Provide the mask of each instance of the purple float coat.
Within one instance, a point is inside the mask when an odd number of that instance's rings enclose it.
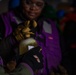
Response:
[[[39,23],[40,30],[41,28],[40,34],[36,33],[36,36],[39,36],[42,40],[43,38],[43,41],[37,40],[38,44],[42,47],[42,53],[44,57],[44,68],[38,72],[39,73],[35,75],[40,75],[42,73],[44,75],[48,75],[48,72],[52,72],[50,71],[55,68],[56,69],[58,68],[56,67],[60,64],[61,60],[61,52],[59,39],[59,35],[57,30],[56,25],[52,20],[48,19],[46,22],[46,20],[41,23]],[[19,23],[15,17],[15,16],[13,12],[9,12],[9,13],[1,15],[2,18],[4,22],[6,28],[5,37],[6,37],[11,34],[13,29],[12,28],[11,24],[9,23],[14,22],[18,24]],[[47,24],[50,28],[51,26],[51,30],[47,30],[49,29],[46,30],[46,25],[44,27],[44,23]],[[52,32],[49,32],[50,31]]]

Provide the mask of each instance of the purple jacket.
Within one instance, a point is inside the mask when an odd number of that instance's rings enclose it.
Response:
[[[42,53],[44,57],[44,68],[38,72],[39,73],[35,75],[38,75],[43,74],[44,75],[48,75],[48,72],[50,72],[54,69],[57,69],[57,66],[60,64],[61,60],[61,52],[59,39],[59,35],[57,30],[56,25],[52,20],[48,19],[49,20],[42,21],[42,23],[39,23],[39,26],[41,30],[40,29],[40,34],[38,33],[36,33],[36,36],[38,36],[44,41],[37,40],[38,44],[42,47]],[[6,14],[1,15],[2,18],[4,22],[6,28],[5,37],[6,37],[12,33],[12,29],[13,30],[11,25],[10,22],[13,22],[19,24],[21,21],[15,17],[14,13],[13,12],[9,12]]]

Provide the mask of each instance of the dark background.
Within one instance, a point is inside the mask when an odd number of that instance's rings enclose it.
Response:
[[[10,0],[0,0],[0,13],[7,11],[8,5],[8,1]]]

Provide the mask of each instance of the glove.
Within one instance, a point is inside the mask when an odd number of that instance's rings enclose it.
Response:
[[[13,33],[13,34],[18,42],[19,41],[20,41],[26,38],[26,33],[30,31],[30,29],[28,28],[26,28],[22,25],[21,25],[17,27]],[[24,31],[25,31],[25,32],[24,33]]]
[[[24,55],[22,58],[22,61],[20,62],[23,62],[29,65],[33,70],[34,71],[36,71],[43,68],[43,57],[41,53],[40,52],[41,47],[38,46],[38,47],[33,48],[25,54]]]
[[[19,41],[20,41],[26,38],[32,37],[30,36],[35,34],[34,33],[34,32],[31,31],[30,26],[33,26],[29,24],[32,22],[28,21],[27,21],[23,23],[18,26],[13,33],[13,34],[18,42]],[[34,30],[37,26],[37,25],[35,21],[34,22],[34,26],[33,24]]]
[[[16,54],[14,50],[14,49],[16,45],[14,45],[15,43],[14,42],[14,38],[13,40],[12,36],[9,36],[7,37],[0,42],[0,56],[2,57],[4,64],[5,64],[12,59],[15,54]]]

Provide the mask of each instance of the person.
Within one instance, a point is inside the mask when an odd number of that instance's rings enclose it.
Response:
[[[37,46],[39,47],[34,48],[29,51],[23,56],[22,61],[16,68],[15,70],[10,73],[6,73],[6,72],[3,65],[3,61],[1,57],[0,58],[0,74],[3,75],[12,75],[10,74],[15,75],[20,75],[18,74],[23,75],[34,75],[33,71],[35,71],[39,69],[43,68],[43,61],[42,57],[43,57],[41,53],[39,52],[41,47]],[[32,58],[33,61],[31,61]],[[30,55],[29,56],[29,54],[30,54]]]
[[[57,18],[56,13],[56,11],[53,6],[49,5],[47,5],[45,9],[45,11],[47,11],[45,15],[45,16],[50,18],[54,20],[58,19]],[[8,10],[11,10],[19,6],[20,2],[20,0],[9,0],[8,6]],[[48,11],[49,10],[51,11]],[[44,13],[43,12],[43,14],[44,14]],[[49,14],[50,14],[50,15],[49,16]]]
[[[37,42],[38,46],[40,46],[42,48],[42,52],[41,52],[43,56],[43,69],[37,71],[36,75],[41,74],[45,75],[49,75],[53,69],[57,69],[57,68],[61,61],[61,51],[60,47],[59,36],[58,31],[56,27],[56,23],[52,20],[50,18],[46,18],[45,14],[42,13],[46,13],[45,9],[48,4],[47,5],[47,0],[20,0],[20,4],[19,7],[14,9],[15,10],[8,11],[8,12],[1,15],[0,18],[1,19],[0,26],[1,26],[0,29],[1,36],[0,49],[0,55],[3,59],[5,64],[11,60],[16,59],[18,62],[18,63],[22,61],[21,60],[20,58],[17,60],[18,56],[18,54],[22,54],[25,52],[20,53],[19,48],[18,50],[19,46],[19,43],[20,45],[21,41],[26,40],[26,39],[32,37],[30,38],[34,38]],[[7,58],[9,59],[6,59]]]

